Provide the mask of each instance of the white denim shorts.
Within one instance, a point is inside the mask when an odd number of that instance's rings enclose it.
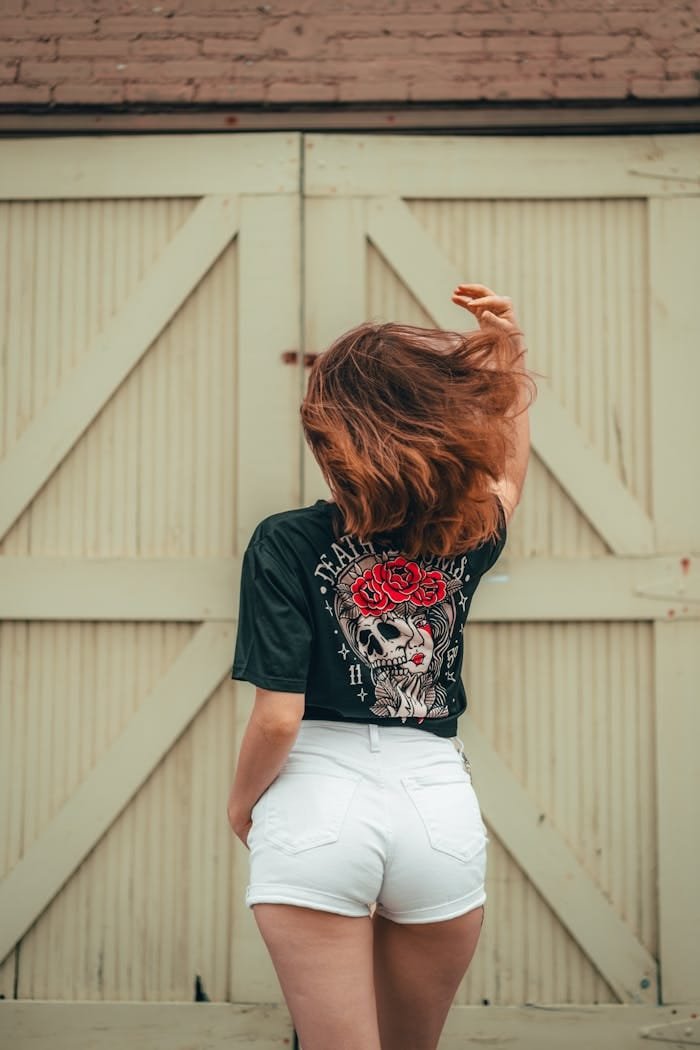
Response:
[[[484,904],[487,834],[460,741],[410,727],[304,721],[282,771],[253,807],[250,837],[250,878],[245,903],[284,903],[358,917],[369,915],[374,904],[379,914],[398,923],[422,923],[449,920]]]

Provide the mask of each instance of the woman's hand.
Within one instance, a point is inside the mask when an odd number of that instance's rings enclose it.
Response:
[[[252,826],[251,813],[241,814],[233,803],[229,803],[227,810],[229,823],[234,833],[248,849],[248,836]]]
[[[497,294],[482,284],[460,284],[455,289],[451,298],[455,304],[467,310],[475,316],[481,329],[486,332],[495,330],[510,335],[521,335],[521,330],[516,317],[511,299]]]

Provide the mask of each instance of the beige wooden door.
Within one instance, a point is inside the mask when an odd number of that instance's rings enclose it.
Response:
[[[3,419],[0,456],[0,648],[0,768],[3,814],[10,814],[0,837],[0,990],[6,999],[194,1001],[196,987],[211,1000],[241,1002],[272,998],[273,974],[244,899],[247,856],[227,827],[226,803],[240,730],[247,717],[251,689],[227,681],[233,652],[239,557],[259,517],[299,501],[298,371],[282,355],[299,342],[299,135],[286,135],[109,137],[5,142],[0,149],[0,261],[2,267]],[[228,1039],[240,1022],[228,1017]]]
[[[695,403],[700,377],[694,302],[700,270],[700,207],[696,137],[513,139],[317,136],[306,137],[306,351],[319,351],[343,330],[367,318],[455,328],[471,323],[449,300],[458,280],[480,281],[513,296],[527,334],[531,367],[542,375],[532,419],[534,453],[523,501],[513,521],[507,551],[478,593],[467,634],[465,676],[472,707],[462,726],[492,840],[486,924],[477,957],[458,997],[461,1004],[657,1004],[700,999],[700,909],[697,895],[700,765],[697,760],[700,590],[695,558],[700,550],[700,507],[696,471],[686,467],[688,451],[700,445],[700,428]],[[328,494],[309,452],[305,454],[305,501]]]

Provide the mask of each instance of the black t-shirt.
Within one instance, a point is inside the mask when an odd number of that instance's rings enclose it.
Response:
[[[483,574],[494,564],[505,544],[506,528],[503,513],[497,539],[454,557],[405,558],[389,541],[365,543],[348,534],[336,537],[333,527],[336,506],[321,499],[311,506],[272,515],[257,525],[243,559],[237,640],[231,677],[270,690],[305,694],[304,718],[417,727],[444,736],[455,736],[457,718],[468,706],[462,681],[463,629],[474,593]]]

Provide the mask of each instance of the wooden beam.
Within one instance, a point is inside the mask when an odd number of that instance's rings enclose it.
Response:
[[[283,364],[282,351],[302,347],[301,200],[279,196],[275,198],[249,197],[243,202],[238,261],[239,286],[237,399],[233,408],[239,421],[236,475],[236,550],[241,557],[258,522],[271,513],[299,505],[301,494],[301,463],[298,416],[304,365],[299,354],[296,364]],[[249,874],[249,854],[240,844],[234,851],[232,881],[232,907],[228,929],[230,992],[234,1002],[265,1002],[276,985],[273,965],[245,900],[245,888]],[[249,717],[255,689],[248,683],[236,683],[234,727],[237,751]]]
[[[257,522],[266,515],[300,503],[299,408],[303,367],[300,357],[296,365],[283,363],[283,351],[301,347],[300,314],[301,288],[301,201],[293,198],[246,197],[242,203],[238,261],[239,281],[237,404],[238,436],[237,483],[240,489],[237,505],[238,549],[243,551]]]
[[[127,1045],[143,1050],[159,1050],[166,1043],[169,1050],[189,1050],[194,1046],[217,1050],[249,1045],[257,1050],[283,1050],[291,1045],[292,1027],[285,1005],[269,1003],[259,1005],[222,1003],[9,1001],[0,1001],[0,1024],[13,1050],[79,1050],[122,1050]],[[508,1047],[517,1050],[588,1050],[639,1050],[641,1038],[655,1026],[674,1026],[680,1033],[673,1046],[685,1045],[683,1033],[686,1027],[698,1024],[692,1016],[698,1012],[697,1000],[693,1007],[671,1012],[670,1008],[654,1006],[528,1004],[523,1006],[452,1006],[440,1042],[440,1050],[462,1050],[476,1046]]]
[[[537,399],[531,411],[531,438],[533,447],[542,461],[613,552],[620,554],[648,554],[654,551],[654,531],[653,522],[629,490],[588,442],[582,431],[544,383],[539,381]]]
[[[614,552],[620,554],[644,554],[653,551],[653,530],[651,520],[610,467],[591,447],[580,429],[561,406],[544,382],[539,381],[537,400],[531,411],[532,446],[560,484]],[[387,198],[368,203],[368,233],[375,246],[440,327],[453,330],[457,322],[454,305],[450,302],[450,291],[462,278],[456,267],[444,254],[403,202],[395,198]]]
[[[592,198],[696,195],[700,189],[700,134],[560,137],[552,136],[499,136],[433,137],[428,144],[417,144],[415,136],[382,136],[311,134],[306,136],[305,190],[308,196],[382,196],[390,185],[397,196],[409,198],[458,199],[524,199]],[[430,163],[429,156],[440,156],[439,164]]]
[[[0,463],[0,490],[3,494],[0,516],[0,539],[7,532],[120,384],[137,363],[234,236],[238,227],[238,205],[235,197],[208,197],[199,203],[140,282],[119,312],[111,318],[88,352]]]
[[[165,112],[156,104],[145,105],[138,110],[114,111],[98,106],[72,111],[70,106],[51,105],[35,112],[11,111],[0,112],[0,131],[15,134],[68,133],[163,132],[225,132],[237,135],[254,131],[278,132],[282,130],[348,132],[426,131],[452,135],[468,129],[491,133],[497,128],[501,135],[522,134],[525,129],[534,135],[580,131],[609,135],[614,132],[628,134],[633,127],[646,135],[667,134],[671,131],[698,130],[698,109],[679,100],[655,99],[646,104],[640,101],[632,107],[623,100],[616,104],[572,103],[543,108],[540,103],[514,101],[464,105],[460,102],[447,105],[440,103],[420,105],[414,102],[396,102],[391,105],[346,109],[327,103],[307,104],[301,110],[294,107],[275,109],[259,104],[243,108],[233,104],[199,108],[187,107]]]
[[[653,200],[649,201],[650,328],[652,423],[652,489],[659,548],[664,554],[690,542],[700,548],[700,489],[694,456],[700,444],[700,417],[697,404],[700,379],[697,315],[698,277],[700,270],[700,196],[693,199]],[[659,948],[664,1003],[680,1002],[700,994],[700,896],[698,892],[698,843],[700,836],[700,761],[697,748],[700,737],[700,630],[697,624],[664,623],[655,625],[656,728],[659,921]],[[683,571],[692,578],[693,564],[685,562]]]
[[[237,603],[240,558],[101,558],[10,556],[0,557],[0,619],[20,620],[173,621],[232,620]],[[469,620],[487,622],[696,620],[700,618],[700,558],[679,554],[656,558],[520,558],[504,555],[484,580],[475,597]]]
[[[212,620],[224,621],[232,619],[237,606],[240,565],[240,558],[103,558],[4,556],[0,558],[0,619],[21,620],[37,620],[198,622]]]
[[[4,960],[27,930],[36,920],[139,789],[228,672],[233,651],[234,631],[231,624],[212,623],[201,626],[105,754],[34,842],[29,845],[21,859],[0,882],[0,961]]]
[[[250,1047],[256,1050],[288,1050],[292,1043],[293,1030],[287,1009],[283,1004],[268,1003],[263,1005],[221,1003],[131,1002],[98,1002],[0,1001],[0,1026],[13,1050],[83,1050],[123,1050],[126,1046],[140,1050],[190,1050],[194,1047],[210,1050],[229,1050],[233,1047]]]
[[[0,199],[12,200],[193,197],[222,194],[299,194],[300,135],[289,131],[277,134],[251,133],[236,135],[207,134],[119,135],[92,137],[26,138],[0,142]]]
[[[483,812],[493,831],[622,1002],[654,1004],[657,1000],[657,977],[655,960],[635,936],[588,874],[542,808],[526,792],[480,730],[470,720],[466,733],[469,743],[469,755],[479,783],[479,796]]]

